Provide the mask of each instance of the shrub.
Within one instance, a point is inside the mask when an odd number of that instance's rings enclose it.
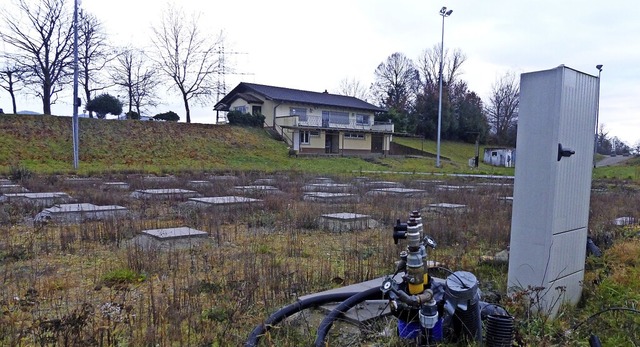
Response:
[[[176,121],[176,122],[180,120],[180,117],[176,113],[172,111],[168,111],[168,112],[158,114],[153,117],[153,118],[157,120],[172,121]]]
[[[9,178],[13,181],[21,181],[26,180],[32,177],[33,176],[33,172],[29,170],[29,169],[23,166],[11,166],[10,169]]]
[[[108,287],[117,286],[115,287],[125,286],[125,285],[144,281],[147,277],[145,275],[139,274],[129,269],[118,269],[108,273],[103,276],[103,283]]]
[[[111,95],[107,94],[102,94],[91,100],[86,104],[86,108],[88,111],[95,112],[100,119],[104,119],[108,113],[114,115],[120,115],[122,112],[122,102],[115,97]]]
[[[128,119],[135,120],[139,120],[140,118],[140,114],[135,111],[130,111],[125,114],[127,118]]]
[[[227,117],[230,125],[250,126],[255,127],[260,127],[264,124],[265,116],[261,114],[257,114],[243,113],[239,111],[232,111],[227,114]]]

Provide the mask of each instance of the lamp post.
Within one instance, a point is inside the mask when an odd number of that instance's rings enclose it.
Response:
[[[596,121],[595,125],[594,154],[594,169],[596,166],[596,160],[595,155],[597,154],[598,138],[598,129],[599,113],[599,109],[600,87],[600,80],[601,72],[603,67],[602,63],[595,66],[598,70],[597,88],[596,101]]]
[[[442,27],[441,50],[441,55],[439,71],[439,96],[438,117],[437,150],[436,167],[441,167],[440,160],[440,150],[441,134],[442,112],[442,99],[443,77],[443,70],[444,48],[444,19],[452,14],[452,10],[447,11],[447,7],[442,7],[440,11],[440,15],[442,16]]]
[[[78,107],[80,106],[78,100],[78,12],[79,0],[74,0],[74,12],[73,16],[74,30],[73,55],[74,59],[73,65],[74,69],[73,80],[73,107],[72,130],[73,142],[73,167],[77,170],[79,166],[79,130]]]

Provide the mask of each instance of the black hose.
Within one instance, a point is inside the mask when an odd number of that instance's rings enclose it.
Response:
[[[341,302],[348,299],[353,296],[358,294],[360,292],[346,292],[342,293],[333,293],[315,296],[298,301],[282,308],[274,313],[264,322],[254,328],[245,343],[245,347],[254,347],[258,346],[259,340],[272,326],[277,324],[286,318],[296,313],[308,308],[334,302]],[[376,287],[377,291],[379,292],[381,288]]]
[[[373,287],[350,297],[340,304],[327,315],[321,323],[318,329],[315,344],[316,347],[321,347],[325,346],[326,337],[335,320],[341,317],[344,313],[348,311],[356,305],[364,301],[378,297],[381,298],[382,294],[379,287]]]

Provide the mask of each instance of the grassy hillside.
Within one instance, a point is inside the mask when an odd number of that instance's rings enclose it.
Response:
[[[196,170],[217,171],[295,171],[325,174],[340,174],[361,171],[391,171],[420,174],[439,173],[462,173],[504,175],[514,175],[514,169],[495,167],[481,163],[479,168],[470,168],[467,161],[475,155],[475,145],[445,141],[441,143],[442,168],[435,168],[435,158],[406,157],[393,157],[369,159],[350,157],[289,157],[286,145],[269,137],[265,130],[222,125],[106,120],[80,118],[80,167],[76,172],[73,168],[72,121],[70,117],[15,115],[1,115],[0,120],[0,174],[6,174],[19,167],[38,173],[71,173],[85,175],[119,172],[171,173]],[[640,179],[640,166],[637,160],[620,166],[596,169],[594,174],[596,178]],[[436,154],[436,142],[395,136],[394,141],[400,144]],[[480,146],[481,157],[485,146]]]

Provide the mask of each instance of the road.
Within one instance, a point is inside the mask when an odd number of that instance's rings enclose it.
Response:
[[[627,157],[620,155],[614,157],[608,156],[604,158],[596,163],[596,167],[610,166],[617,165],[623,162],[632,158],[634,157],[630,156],[625,156]]]

